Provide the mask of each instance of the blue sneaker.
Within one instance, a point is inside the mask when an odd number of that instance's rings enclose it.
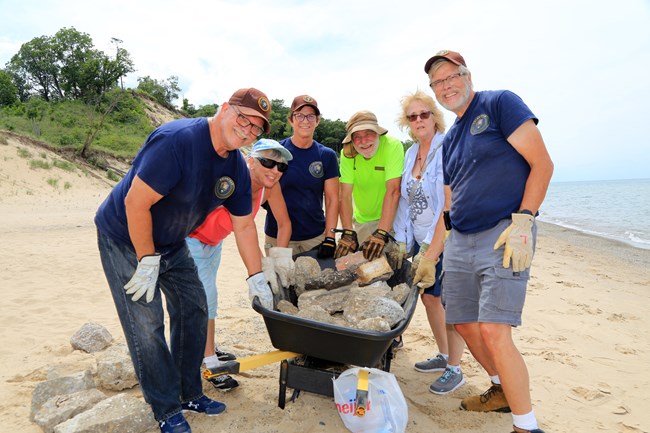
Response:
[[[191,433],[191,430],[190,426],[184,417],[182,413],[179,413],[165,420],[159,422],[159,426],[162,433]]]
[[[226,405],[220,402],[211,399],[204,395],[198,399],[191,401],[186,402],[181,404],[183,412],[203,413],[209,416],[215,416],[220,414],[225,411]]]

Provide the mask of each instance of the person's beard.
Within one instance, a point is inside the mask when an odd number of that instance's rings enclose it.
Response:
[[[365,149],[361,149],[357,147],[357,146],[353,144],[354,147],[356,151],[366,159],[370,159],[375,155],[377,151],[379,146],[380,136],[377,136],[377,138],[374,144],[370,147]]]

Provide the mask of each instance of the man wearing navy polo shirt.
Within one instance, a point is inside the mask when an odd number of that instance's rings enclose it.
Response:
[[[224,404],[210,399],[203,394],[200,371],[205,343],[208,316],[205,292],[184,239],[202,223],[211,211],[221,205],[227,208],[231,216],[238,249],[249,274],[248,282],[251,301],[256,295],[266,308],[273,308],[272,292],[261,270],[261,253],[257,245],[257,233],[252,215],[251,181],[246,164],[238,148],[252,144],[261,134],[269,132],[270,104],[265,94],[255,88],[239,89],[221,106],[214,117],[174,120],[154,130],[141,148],[125,178],[119,182],[100,206],[95,217],[101,260],[145,400],[149,403],[163,433],[185,433],[192,432],[182,413],[187,411],[218,415],[226,409]],[[171,348],[167,345],[164,333],[164,314],[161,293],[164,293],[170,324]]]
[[[466,397],[461,403],[461,410],[512,412],[514,433],[541,433],[531,404],[528,369],[512,339],[511,328],[520,324],[535,242],[536,229],[534,219],[546,193],[553,171],[553,165],[537,126],[538,120],[518,96],[508,91],[473,91],[471,74],[460,53],[444,50],[427,60],[424,68],[430,79],[430,85],[440,105],[458,115],[443,141],[443,169],[445,189],[445,208],[450,211],[451,232],[444,246],[443,271],[443,300],[446,306],[446,321],[454,326],[465,340],[472,354],[490,375],[493,384],[483,395]],[[425,255],[436,260],[441,252],[430,248]]]

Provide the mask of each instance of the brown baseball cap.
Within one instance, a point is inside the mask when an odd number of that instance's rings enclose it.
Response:
[[[299,110],[305,106],[311,106],[315,110],[315,114],[320,116],[320,111],[318,107],[317,102],[314,98],[308,95],[300,95],[295,97],[292,103],[290,112],[292,113]]]
[[[258,89],[252,88],[244,88],[236,91],[229,99],[228,104],[238,106],[238,107],[242,113],[248,116],[254,116],[263,119],[264,123],[264,130],[267,135],[270,131],[269,117],[271,112],[271,105],[266,95]]]
[[[386,134],[388,130],[378,125],[378,121],[374,113],[367,111],[359,111],[352,115],[346,125],[346,130],[347,134],[342,143],[343,145],[344,157],[352,158],[357,154],[352,145],[352,133],[363,130],[372,130],[380,136]]]
[[[463,66],[467,67],[464,58],[457,52],[446,50],[441,50],[432,57],[427,61],[424,67],[424,71],[428,74],[431,67],[436,60],[444,59],[455,64],[459,66]]]

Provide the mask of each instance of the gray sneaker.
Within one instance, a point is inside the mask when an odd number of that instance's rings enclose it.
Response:
[[[438,354],[436,357],[427,359],[428,360],[415,363],[414,367],[416,371],[423,372],[434,372],[445,371],[447,365],[447,361],[445,359],[442,355]]]
[[[462,372],[456,373],[450,369],[446,369],[442,375],[434,382],[430,385],[429,389],[432,393],[436,394],[441,395],[447,394],[457,389],[462,386],[465,382]]]

